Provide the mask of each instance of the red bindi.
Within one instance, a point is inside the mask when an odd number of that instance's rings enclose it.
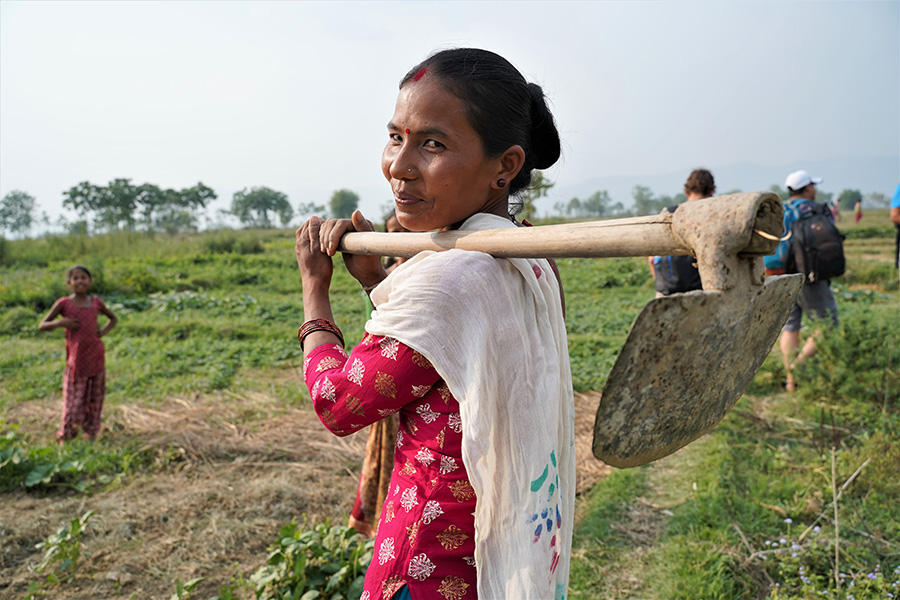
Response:
[[[427,71],[427,67],[422,67],[416,74],[413,79],[414,83],[418,81],[425,75]]]
[[[405,131],[406,134],[410,134],[410,129],[408,128],[406,128]]]

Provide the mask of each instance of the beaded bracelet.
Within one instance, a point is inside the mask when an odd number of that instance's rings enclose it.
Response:
[[[344,339],[342,333],[335,323],[329,320],[323,319],[313,319],[304,323],[298,330],[298,339],[302,351],[305,338],[312,333],[320,331],[324,331],[334,334],[340,341],[340,345],[344,347]]]

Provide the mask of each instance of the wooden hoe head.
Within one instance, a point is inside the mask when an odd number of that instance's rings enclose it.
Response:
[[[351,253],[409,256],[421,251],[457,248],[480,251],[500,257],[560,258],[694,254],[704,290],[657,298],[646,305],[635,320],[604,387],[594,427],[593,453],[596,457],[615,467],[633,467],[667,456],[713,428],[736,403],[770,351],[803,286],[802,274],[764,278],[763,256],[773,252],[783,231],[783,205],[777,196],[765,191],[730,195],[683,203],[675,213],[625,219],[528,228],[436,233],[350,233],[343,237],[340,249]]]

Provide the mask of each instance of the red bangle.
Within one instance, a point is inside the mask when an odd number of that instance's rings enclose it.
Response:
[[[298,339],[302,351],[305,338],[312,333],[320,331],[324,331],[334,334],[340,341],[341,348],[344,346],[344,339],[342,333],[334,322],[324,319],[313,319],[304,323],[298,330]]]

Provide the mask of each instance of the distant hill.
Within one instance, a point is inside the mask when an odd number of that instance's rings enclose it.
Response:
[[[719,193],[738,189],[745,192],[769,189],[772,184],[783,186],[787,174],[798,169],[804,169],[814,176],[823,178],[822,190],[838,195],[843,189],[857,189],[863,193],[880,192],[890,197],[900,180],[900,156],[874,157],[849,156],[778,166],[765,166],[749,163],[740,163],[720,166],[702,165],[696,166],[709,168],[714,175]],[[621,202],[626,208],[633,206],[632,191],[637,184],[649,187],[656,196],[666,195],[673,196],[683,191],[683,184],[691,169],[686,169],[670,173],[604,177],[594,178],[578,183],[559,182],[550,191],[549,197],[541,199],[537,205],[540,215],[545,216],[553,211],[554,203],[567,202],[575,196],[583,200],[598,190],[607,190],[614,202]]]

